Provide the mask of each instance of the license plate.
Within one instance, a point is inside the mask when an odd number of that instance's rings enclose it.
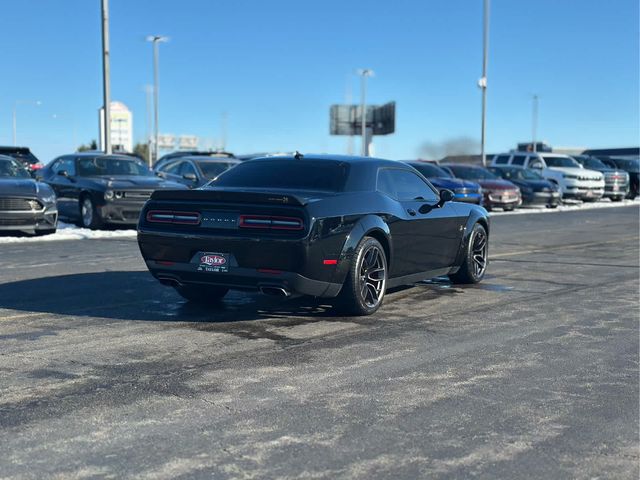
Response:
[[[230,255],[227,253],[199,252],[192,258],[192,263],[197,264],[196,270],[200,272],[215,273],[229,273],[229,259]]]
[[[617,191],[619,190],[619,186],[618,185],[614,185],[613,187],[613,191]]]
[[[586,196],[590,197],[594,195],[594,192],[589,190],[589,191],[586,192]]]

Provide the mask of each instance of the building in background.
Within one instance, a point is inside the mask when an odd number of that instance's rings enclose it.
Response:
[[[114,100],[111,104],[111,143],[113,152],[121,151],[128,152],[133,152],[133,124],[132,113],[125,104]],[[105,139],[103,116],[103,108],[99,109],[99,149],[104,151]]]

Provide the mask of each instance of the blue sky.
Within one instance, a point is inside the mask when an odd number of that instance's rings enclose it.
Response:
[[[170,42],[161,46],[161,132],[194,135],[212,139],[219,137],[221,112],[228,112],[228,149],[238,153],[278,150],[345,153],[346,139],[328,135],[328,111],[330,104],[343,102],[348,83],[357,100],[360,86],[353,72],[362,66],[376,70],[368,85],[370,103],[397,102],[396,134],[375,139],[375,154],[390,158],[416,158],[425,142],[439,143],[456,137],[480,138],[480,92],[475,84],[481,73],[482,0],[321,0],[188,0],[110,0],[112,98],[126,103],[134,113],[134,138],[143,141],[146,129],[144,85],[152,82],[151,47],[144,39],[150,33],[170,36]],[[506,150],[531,136],[531,94],[540,95],[539,137],[553,145],[598,147],[631,146],[639,144],[639,13],[637,0],[492,0],[491,5],[487,147],[489,151]],[[4,0],[0,44],[3,73],[0,77],[0,144],[11,144],[11,113],[15,100],[41,100],[42,106],[18,105],[18,143],[29,145],[45,162],[97,137],[97,111],[101,104],[100,0]]]

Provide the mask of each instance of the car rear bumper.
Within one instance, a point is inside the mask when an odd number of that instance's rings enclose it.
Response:
[[[154,277],[165,285],[175,286],[193,284],[219,286],[227,287],[233,289],[254,291],[266,288],[281,288],[290,293],[320,297],[335,297],[340,292],[342,285],[308,278],[296,273],[265,269],[256,269],[230,266],[228,273],[210,273],[197,271],[197,264],[150,260],[146,260],[147,267]]]
[[[33,232],[56,229],[58,216],[58,209],[52,208],[35,211],[0,211],[0,230],[7,231],[17,231]]]

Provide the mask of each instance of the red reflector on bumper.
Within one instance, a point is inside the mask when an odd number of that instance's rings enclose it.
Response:
[[[281,270],[271,269],[262,268],[257,271],[261,273],[276,274],[281,274],[282,272]]]
[[[326,265],[337,265],[338,261],[339,260],[333,259],[325,259],[324,261],[323,259],[323,264]]]
[[[156,260],[156,263],[160,265],[162,265],[169,266],[174,265],[175,262],[170,261]]]

